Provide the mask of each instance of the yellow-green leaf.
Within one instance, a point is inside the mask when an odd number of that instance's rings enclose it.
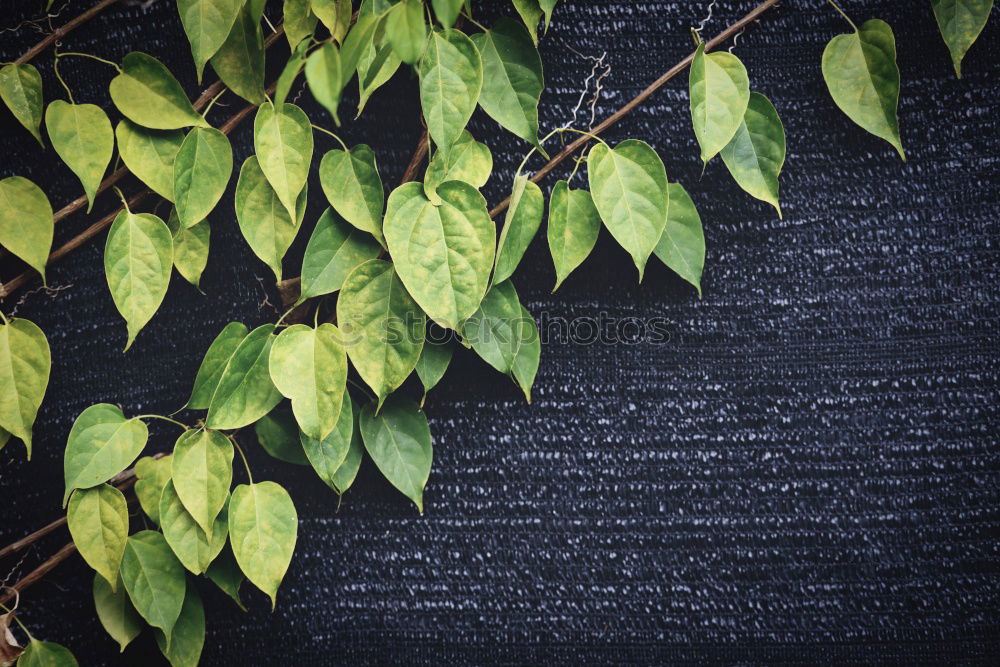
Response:
[[[200,410],[208,409],[209,405],[228,362],[232,355],[248,333],[248,329],[244,324],[237,322],[228,323],[212,342],[199,367],[191,396],[186,405],[187,409]]]
[[[30,180],[19,176],[11,176],[0,180],[0,245],[38,271],[45,282],[45,269],[52,243],[54,228],[54,220],[51,206],[44,192]]]
[[[172,454],[157,459],[149,456],[140,458],[135,464],[136,482],[134,486],[134,491],[142,509],[145,513],[155,524],[159,524],[159,503],[163,489],[170,478],[172,466]]]
[[[227,136],[215,128],[193,128],[185,138],[173,162],[173,185],[174,199],[179,220],[182,226],[191,227],[208,217],[224,193],[232,173],[233,161],[232,150]]]
[[[300,303],[310,298],[338,291],[349,273],[360,264],[379,256],[381,248],[369,235],[348,224],[328,208],[318,220],[306,248],[302,264]]]
[[[282,397],[272,383],[268,368],[268,359],[273,340],[274,324],[266,324],[254,330],[242,340],[228,361],[211,400],[205,425],[210,429],[227,430],[241,428],[256,421],[268,413],[280,402]]]
[[[286,37],[288,41],[290,50],[294,51],[300,42],[316,31],[317,17],[312,12],[309,0],[284,0],[283,9],[283,24]]]
[[[215,430],[186,430],[175,443],[171,473],[175,491],[179,500],[195,522],[209,536],[213,536],[212,532],[216,519],[225,506],[233,476],[232,463],[234,455],[233,445],[227,437]]]
[[[113,154],[115,142],[115,136],[107,116],[101,108],[91,104],[73,104],[59,99],[49,103],[45,116],[46,128],[52,145],[58,155],[80,180],[88,199],[88,214],[91,209],[99,186]]]
[[[339,50],[333,42],[328,42],[314,51],[306,60],[304,68],[306,80],[312,94],[317,101],[326,108],[338,126],[340,122],[338,112],[341,94],[345,83],[342,79],[341,63]]]
[[[25,444],[29,461],[32,453],[32,427],[47,388],[51,366],[51,353],[46,337],[40,328],[28,320],[16,318],[0,324],[0,405],[0,429],[22,440]]]
[[[178,220],[176,209],[172,209],[167,224],[171,232],[173,247],[173,265],[183,278],[199,289],[200,279],[203,271],[207,264],[210,238],[210,226],[208,220],[203,220],[188,228],[183,227]]]
[[[77,667],[78,663],[70,651],[57,643],[45,641],[41,641],[31,638],[30,642],[17,661],[17,667]]]
[[[64,505],[75,488],[87,489],[102,484],[127,468],[141,452],[147,442],[148,430],[145,424],[137,418],[126,419],[119,407],[108,404],[96,404],[87,408],[77,417],[70,431],[64,456],[64,468],[65,486]]]
[[[313,137],[309,119],[299,107],[286,103],[277,109],[271,104],[265,103],[259,109],[254,122],[254,144],[260,168],[291,218],[296,216],[296,200],[305,187],[313,152]]]
[[[419,67],[421,105],[429,133],[440,151],[448,152],[451,146],[460,136],[475,109],[483,83],[483,68],[481,56],[472,41],[463,33],[454,29],[433,32]]]
[[[177,5],[182,25],[190,43],[195,64],[198,82],[201,83],[204,66],[220,48],[226,40],[245,0],[177,0]]]
[[[250,581],[272,599],[272,608],[276,603],[277,590],[289,566],[297,537],[298,517],[293,502],[283,487],[271,481],[238,485],[233,492],[229,510],[229,529],[234,556],[241,569]]]
[[[705,43],[699,43],[690,68],[689,80],[690,109],[695,135],[700,147],[702,161],[706,163],[727,145],[741,124],[749,99],[749,81],[746,68],[736,56],[727,52],[705,53]]]
[[[12,63],[0,68],[0,97],[10,110],[16,119],[44,146],[40,130],[43,111],[42,80],[36,68],[29,64],[16,64]]]
[[[194,574],[203,574],[216,556],[220,553],[226,542],[228,531],[228,515],[224,508],[215,518],[209,532],[204,531],[186,509],[176,492],[175,484],[178,477],[166,483],[160,499],[160,527],[167,542],[173,552],[184,567]]]
[[[978,37],[985,26],[993,7],[994,0],[930,0],[942,36],[950,52],[956,75],[961,79],[961,64],[966,53]]]
[[[403,62],[413,65],[420,59],[427,37],[427,27],[424,21],[424,8],[421,0],[402,0],[390,9],[386,17],[385,30],[385,35],[388,42]]]
[[[539,187],[534,183],[528,180],[526,175],[518,175],[515,179],[512,195],[498,243],[493,280],[495,284],[505,281],[513,274],[540,226],[544,210],[544,197]]]
[[[211,59],[212,66],[226,86],[236,94],[253,104],[261,104],[264,100],[264,47],[262,31],[259,21],[254,18],[246,6],[239,13],[225,41]],[[285,27],[287,32],[288,26],[286,22]]]
[[[451,361],[453,354],[453,347],[447,343],[436,343],[427,337],[424,343],[421,354],[415,369],[424,389],[424,393],[421,402],[421,408],[429,391],[441,381]]]
[[[599,235],[601,220],[589,191],[585,190],[571,190],[566,180],[559,180],[550,192],[549,211],[547,229],[547,239],[556,274],[556,281],[552,291],[556,291],[569,274],[587,258],[595,245]]]
[[[126,167],[138,178],[155,192],[169,201],[174,201],[174,163],[185,137],[183,130],[151,130],[135,124],[124,118],[116,127],[115,132],[119,153]]]
[[[384,204],[384,190],[378,171],[374,152],[366,144],[360,144],[347,151],[336,149],[328,151],[322,158],[319,171],[321,185],[331,205],[345,220],[361,230],[372,234],[379,242],[384,244],[382,229],[382,215]]]
[[[121,491],[107,483],[88,489],[77,489],[71,497],[67,512],[67,523],[72,538],[84,560],[115,589],[118,582],[119,570],[128,534],[129,524],[127,503]]]
[[[93,585],[93,595],[97,616],[109,636],[119,644],[121,653],[140,634],[143,628],[143,621],[136,610],[123,586],[111,587],[100,574],[95,574]]]
[[[342,42],[350,26],[352,11],[352,0],[309,0],[313,12],[326,27],[329,31],[331,36],[338,42]]]
[[[351,441],[354,430],[354,415],[352,402],[349,393],[345,391],[342,400],[342,404],[335,427],[328,435],[321,439],[312,438],[304,432],[300,433],[301,446],[311,465],[321,479],[334,490],[339,492],[335,482],[337,472],[344,463],[349,453]]]
[[[444,155],[439,151],[434,154],[429,163],[424,178],[424,188],[426,196],[435,203],[441,202],[436,193],[436,189],[441,183],[452,180],[464,181],[476,188],[484,187],[490,176],[493,168],[493,159],[489,148],[483,143],[476,141],[468,131],[463,130],[462,134],[452,147],[448,154]]]
[[[109,91],[114,104],[125,117],[142,126],[153,129],[176,129],[190,126],[209,127],[208,123],[195,111],[179,82],[159,60],[142,52],[131,52],[125,56],[122,62],[122,72],[110,82]]]

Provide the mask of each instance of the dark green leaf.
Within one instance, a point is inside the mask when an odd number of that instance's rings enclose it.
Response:
[[[309,462],[300,442],[300,431],[290,407],[283,403],[274,408],[271,412],[260,419],[254,425],[255,433],[260,444],[270,456],[282,461],[297,465],[308,465]]]
[[[172,552],[163,535],[155,531],[145,530],[130,536],[127,541],[121,568],[122,581],[137,612],[151,625],[162,630],[169,636],[181,613],[185,595],[186,579],[183,567]]]
[[[483,300],[479,308],[463,326],[464,340],[469,343],[479,356],[501,373],[512,374],[514,360],[521,345],[518,337],[521,332],[521,305],[513,284],[509,280],[493,285]]]
[[[70,651],[57,643],[45,641],[40,641],[31,637],[31,641],[17,661],[17,667],[77,667],[78,663]]]
[[[310,298],[334,292],[340,289],[348,274],[356,267],[364,262],[379,256],[381,248],[369,235],[346,223],[335,214],[332,209],[327,209],[317,222],[306,248],[302,266],[300,303]]]
[[[211,60],[212,65],[222,81],[229,89],[252,104],[261,104],[264,100],[264,46],[260,22],[255,20],[248,8],[243,8],[234,22],[227,38]],[[286,31],[289,25],[285,23]]]
[[[301,446],[309,462],[318,475],[325,483],[337,492],[338,488],[335,483],[336,475],[348,456],[355,423],[352,401],[348,392],[343,392],[342,405],[335,428],[323,439],[315,439],[309,436],[305,432],[300,433]]]
[[[352,402],[353,422],[353,429],[349,448],[346,458],[334,475],[332,480],[334,489],[342,496],[352,485],[359,470],[364,450],[359,423],[360,409],[356,402]]]
[[[778,195],[779,184],[778,179],[785,157],[785,137],[782,124],[774,107],[764,95],[754,92],[751,96],[743,121],[733,138],[721,152],[722,159],[738,185],[751,195],[774,206],[781,217]]]
[[[538,44],[538,26],[540,21],[543,17],[544,13],[539,4],[539,0],[513,0],[513,4],[529,33],[534,44]]]
[[[202,601],[196,587],[192,581],[187,580],[183,604],[176,623],[169,634],[156,630],[155,636],[158,647],[173,667],[197,667],[204,644],[205,636],[205,615]]]
[[[360,415],[360,428],[366,450],[386,478],[400,491],[415,503],[419,512],[423,514],[423,493],[430,473],[432,461],[432,445],[430,432],[425,415],[414,402],[399,396],[392,396],[386,401],[376,416],[374,404],[370,403],[363,408]]]
[[[531,403],[531,391],[540,361],[541,342],[536,323],[527,309],[522,306],[517,340],[519,344],[514,359],[512,371],[515,380],[522,390],[528,403]]]
[[[431,0],[431,4],[434,10],[435,16],[440,24],[445,28],[449,28],[453,27],[460,13],[464,0]]]
[[[942,36],[950,52],[956,74],[960,79],[961,75],[961,64],[965,54],[978,37],[985,26],[994,4],[993,0],[930,0]]]
[[[421,403],[421,408],[429,391],[441,380],[449,365],[453,354],[452,346],[447,343],[442,344],[432,343],[429,339],[425,339],[421,354],[415,369],[424,389],[424,393]]]
[[[380,243],[384,243],[382,228],[382,215],[384,204],[384,191],[378,171],[374,152],[366,144],[360,144],[347,151],[336,149],[330,150],[323,156],[319,171],[321,185],[331,205],[345,220],[361,230],[372,234]]]
[[[143,627],[143,622],[130,600],[124,586],[117,586],[113,589],[100,574],[95,574],[93,585],[93,597],[98,618],[109,636],[119,644],[121,653],[139,635]]]
[[[655,250],[656,255],[670,268],[696,288],[701,297],[700,281],[705,260],[705,241],[700,217],[694,204],[687,192],[680,184],[668,184],[670,202],[667,220],[662,236]]]
[[[231,597],[240,609],[246,611],[239,594],[240,588],[245,578],[240,570],[230,547],[226,546],[208,568],[206,576],[224,592]]]

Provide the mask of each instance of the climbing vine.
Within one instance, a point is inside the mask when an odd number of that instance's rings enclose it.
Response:
[[[265,0],[176,0],[199,85],[209,67],[220,79],[193,102],[172,73],[153,55],[132,51],[118,63],[90,54],[54,49],[54,75],[60,87],[43,95],[42,77],[31,63],[54,39],[0,68],[0,98],[43,148],[48,144],[79,180],[82,196],[54,214],[46,192],[16,174],[0,180],[0,246],[27,264],[26,273],[5,285],[0,296],[11,296],[36,274],[45,285],[47,266],[107,227],[103,262],[109,291],[125,323],[124,350],[136,345],[165,297],[173,268],[196,288],[208,260],[213,213],[232,211],[248,247],[273,274],[289,308],[278,321],[252,329],[237,321],[227,325],[206,350],[181,416],[126,415],[114,404],[94,404],[79,414],[65,442],[63,503],[72,546],[94,570],[93,597],[99,621],[123,650],[148,625],[172,665],[197,665],[204,641],[205,615],[196,581],[202,574],[241,605],[240,586],[246,579],[277,603],[277,592],[293,555],[297,532],[296,505],[275,481],[255,480],[241,445],[251,427],[258,443],[277,459],[309,466],[340,497],[352,486],[364,455],[421,511],[432,462],[432,436],[421,404],[396,391],[415,372],[427,394],[446,374],[454,345],[464,345],[517,385],[529,402],[541,354],[537,327],[510,280],[544,220],[558,288],[593,251],[602,224],[631,258],[641,281],[649,260],[661,261],[700,292],[706,250],[701,219],[684,185],[670,181],[657,151],[637,138],[610,145],[598,135],[688,64],[691,124],[705,165],[718,155],[740,188],[781,212],[778,185],[787,143],[776,105],[751,87],[750,75],[736,54],[711,50],[777,2],[768,0],[709,43],[694,29],[694,53],[593,131],[565,125],[540,136],[538,106],[545,86],[538,44],[552,20],[557,0],[514,0],[507,16],[483,26],[466,0],[283,0],[280,22],[265,39]],[[861,128],[887,141],[905,159],[897,115],[900,81],[893,30],[878,18],[857,24],[832,1],[851,29],[827,44],[820,68],[834,103]],[[365,144],[349,146],[337,135],[343,91],[356,80],[359,117],[381,85],[406,67],[416,72],[425,133],[402,183],[387,193],[374,151]],[[0,314],[0,448],[16,437],[32,453],[32,427],[48,383],[51,359],[46,335],[29,320]],[[492,152],[465,129],[477,107],[524,143],[525,153],[506,201],[491,211],[480,191],[492,176]],[[956,72],[992,10],[992,0],[930,0]],[[82,93],[59,74],[59,62],[65,57],[90,57],[112,68],[108,92],[121,119],[113,127],[106,110],[75,98]],[[0,658],[7,664],[76,664],[66,648],[32,638],[23,651],[9,630],[14,611],[0,615]],[[111,190],[122,207],[66,247],[52,248],[54,224]],[[180,431],[171,454],[144,457],[150,420],[168,421]],[[224,94],[239,96],[250,105],[216,128],[207,120],[214,101]],[[308,220],[313,226],[297,279],[286,277],[285,254]],[[265,53],[283,34],[290,54],[278,79],[265,87]],[[254,153],[236,166],[229,135],[251,114]],[[287,98],[300,77],[327,114],[313,119]],[[307,181],[315,169],[329,208],[307,212]],[[537,182],[571,155],[577,166],[545,194]],[[131,533],[126,492],[134,492],[150,528]],[[128,172],[149,188],[128,198],[115,184]],[[172,206],[166,219],[140,209],[154,195]],[[427,335],[430,327],[454,332],[448,343]],[[570,187],[578,169],[585,169],[586,188]],[[235,201],[223,200],[235,174]],[[102,0],[87,18],[113,3]]]

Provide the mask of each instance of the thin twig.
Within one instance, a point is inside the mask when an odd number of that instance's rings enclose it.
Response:
[[[114,4],[119,0],[101,0],[97,4],[68,22],[48,35],[13,62],[17,64],[27,63],[43,52],[49,47],[72,31],[90,20],[109,6]]]
[[[63,546],[58,552],[12,586],[9,591],[0,596],[0,603],[5,605],[16,597],[25,590],[40,580],[49,572],[76,552],[77,548],[73,541]]]

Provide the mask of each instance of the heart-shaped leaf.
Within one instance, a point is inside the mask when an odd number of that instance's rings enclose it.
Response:
[[[367,261],[379,256],[381,248],[369,235],[346,223],[330,209],[327,209],[317,222],[306,248],[302,266],[300,303],[310,298],[334,292],[340,289],[347,276],[354,268]]]
[[[534,183],[528,180],[526,175],[518,175],[515,179],[513,190],[498,243],[493,281],[497,283],[505,281],[513,274],[540,226],[544,209],[544,197],[539,187]]]
[[[249,156],[242,166],[237,184],[235,198],[236,213],[241,231],[254,253],[272,269],[277,281],[281,281],[282,259],[296,236],[305,213],[307,194],[307,188],[302,188],[297,205],[298,214],[294,219],[290,216],[264,175],[256,156]]]
[[[211,537],[216,518],[223,509],[228,498],[233,475],[232,464],[234,453],[233,445],[225,435],[214,430],[186,430],[175,443],[171,473],[174,489],[179,500],[188,513],[205,534]]]
[[[51,206],[44,192],[30,180],[19,176],[11,176],[0,180],[0,245],[38,271],[45,282],[45,269],[52,243],[54,231],[54,220]]]
[[[670,203],[666,224],[660,240],[655,250],[657,257],[666,265],[695,287],[701,297],[700,281],[705,259],[705,240],[700,217],[694,203],[681,184],[668,184]]]
[[[182,25],[190,43],[199,85],[201,83],[204,66],[220,48],[226,40],[244,4],[243,0],[177,0],[177,5]]]
[[[556,274],[556,281],[552,291],[556,291],[569,274],[585,260],[593,249],[598,238],[601,220],[590,193],[586,190],[571,190],[566,180],[559,180],[550,192],[549,211],[547,229],[547,239]]]
[[[228,533],[228,517],[225,507],[215,518],[209,532],[204,531],[186,509],[176,492],[175,484],[177,479],[176,475],[174,480],[168,481],[162,493],[160,501],[160,526],[167,543],[184,567],[196,575],[204,573],[225,545]]]
[[[387,15],[385,25],[385,35],[388,42],[403,62],[412,65],[417,63],[423,51],[427,36],[427,27],[424,21],[424,8],[421,0],[402,0],[390,9]]]
[[[783,126],[774,107],[766,97],[753,91],[742,123],[731,141],[721,152],[724,163],[738,185],[751,195],[774,206],[781,217],[778,195],[779,184],[778,179],[785,157],[785,138]]]
[[[232,150],[227,136],[213,128],[193,128],[185,138],[173,163],[173,193],[179,220],[184,227],[191,227],[205,219],[214,208],[225,191],[232,173],[233,161]]]
[[[384,204],[384,191],[377,167],[374,153],[368,145],[360,144],[347,151],[336,149],[328,151],[321,160],[319,172],[321,184],[329,202],[344,219],[359,229],[372,234],[383,245],[382,216]]]
[[[208,123],[195,111],[179,82],[161,62],[152,56],[139,52],[131,52],[125,56],[122,62],[122,71],[110,82],[109,91],[113,102],[125,117],[142,126],[153,129],[177,129],[191,126],[208,127]]]
[[[203,271],[207,264],[210,238],[210,226],[208,220],[203,220],[193,226],[186,228],[181,225],[177,216],[176,209],[172,209],[167,224],[171,233],[173,249],[173,265],[183,278],[199,289],[200,279]]]
[[[107,116],[101,108],[91,104],[73,104],[58,99],[48,105],[45,116],[46,128],[53,147],[59,156],[80,180],[88,199],[88,214],[91,209],[99,187],[114,151],[115,137]]]
[[[77,417],[70,431],[64,456],[64,472],[66,488],[64,499],[64,507],[73,489],[86,489],[102,484],[124,470],[134,461],[145,446],[148,436],[148,428],[139,418],[126,419],[119,407],[108,404],[96,404],[87,408]]]
[[[227,363],[211,400],[205,425],[210,429],[227,430],[241,428],[256,421],[268,413],[280,402],[282,397],[271,381],[268,368],[268,358],[274,339],[274,324],[267,324],[255,329],[241,341]]]
[[[961,79],[961,64],[965,54],[978,37],[986,24],[994,4],[994,0],[930,0],[942,36],[950,52],[956,75]]]
[[[371,260],[355,268],[346,279],[337,302],[337,319],[342,332],[347,355],[363,380],[372,388],[380,402],[400,385],[412,372],[419,358],[426,324],[424,314],[407,291],[391,263],[381,260]]]
[[[464,0],[431,0],[431,4],[438,22],[445,28],[451,28],[455,23],[463,5]]]
[[[695,135],[700,147],[702,161],[706,163],[727,145],[742,122],[749,99],[749,81],[746,68],[736,56],[727,52],[705,53],[705,43],[699,43],[690,68],[689,81],[690,108]]]
[[[475,34],[472,38],[482,58],[483,72],[483,86],[478,102],[485,112],[502,126],[536,147],[544,154],[544,150],[538,140],[538,104],[544,85],[541,58],[531,36],[522,24],[512,19],[504,17],[498,20],[493,27],[484,32]]]
[[[486,210],[484,198],[474,187],[458,181],[449,181],[438,187],[437,192],[443,203],[436,207],[425,197],[421,183],[408,183],[399,187],[390,195],[383,229],[396,269],[408,292],[428,315],[442,327],[454,329],[474,312],[485,294],[495,254],[495,227]]]
[[[345,391],[343,395],[342,404],[337,423],[335,427],[328,435],[321,439],[312,438],[303,431],[300,435],[301,444],[310,464],[324,482],[336,491],[338,488],[335,484],[336,474],[347,458],[354,429],[354,415],[352,402],[349,393]]]
[[[637,268],[641,282],[647,260],[661,237],[668,210],[667,183],[664,165],[656,153],[647,143],[637,140],[625,140],[612,149],[602,143],[593,147],[589,154],[587,165],[590,188],[594,203],[605,225],[617,241],[630,253]]]
[[[121,568],[122,581],[137,612],[151,625],[162,630],[169,636],[181,613],[185,597],[186,579],[183,566],[172,552],[163,535],[152,530],[144,530],[130,536],[127,541]]]
[[[413,401],[399,396],[391,396],[375,415],[375,405],[370,403],[360,411],[360,429],[365,447],[374,462],[389,482],[416,504],[419,512],[423,514],[423,492],[430,473],[432,461],[432,446],[430,430],[424,414]]]
[[[205,615],[202,601],[195,585],[191,580],[187,580],[184,599],[180,614],[170,633],[166,634],[157,628],[153,632],[159,649],[173,667],[198,667],[205,638]]]
[[[452,144],[460,137],[474,110],[483,85],[483,69],[482,58],[472,41],[463,33],[454,29],[432,32],[419,67],[420,87],[420,100],[428,131],[440,151],[448,153]]]
[[[266,593],[272,599],[272,608],[276,603],[276,593],[290,563],[297,537],[298,517],[293,503],[286,490],[275,482],[264,482],[238,485],[233,492],[229,508],[229,529],[233,551],[237,562],[249,581]]]
[[[424,179],[424,187],[426,195],[432,202],[440,202],[435,190],[441,183],[452,180],[462,181],[476,188],[484,187],[492,172],[493,164],[492,154],[486,145],[475,140],[468,131],[463,130],[459,138],[452,146],[448,154],[444,155],[439,151],[434,154],[428,165]]]
[[[0,68],[0,97],[17,120],[44,146],[40,128],[43,112],[42,80],[38,70],[30,64],[16,64],[12,63]]]
[[[265,103],[259,109],[254,122],[254,144],[260,169],[290,216],[296,217],[296,200],[305,187],[313,151],[313,137],[309,119],[299,107],[286,103],[279,107]]]
[[[259,20],[255,20],[248,8],[244,7],[239,13],[225,41],[211,59],[212,66],[224,84],[232,91],[252,104],[261,104],[265,100],[264,87],[264,47],[262,31]],[[287,32],[288,26],[286,22],[285,27]]]
[[[93,595],[97,616],[108,635],[118,643],[122,652],[141,632],[143,628],[143,621],[136,610],[123,586],[111,587],[100,574],[95,574],[93,585]]]
[[[67,512],[67,525],[78,550],[85,561],[114,588],[117,588],[120,566],[128,534],[129,524],[127,503],[121,491],[107,483],[93,488],[76,490],[71,497]]]
[[[170,480],[172,467],[172,455],[168,455],[158,459],[151,457],[142,457],[136,462],[134,467],[136,478],[134,489],[137,498],[143,511],[155,524],[159,524],[159,501],[166,483]]]
[[[104,263],[106,277],[115,305],[126,321],[128,334],[125,350],[129,349],[138,333],[157,311],[167,291],[173,262],[172,240],[170,230],[162,220],[153,214],[132,212],[126,208],[115,219],[108,234],[105,248]]]
[[[872,134],[890,143],[905,161],[905,155],[901,142],[897,114],[900,85],[900,76],[897,64],[894,36],[889,24],[877,19],[870,19],[853,32],[835,36],[825,47],[822,60],[822,73],[835,104],[854,122]]]
[[[3,379],[4,388],[0,395],[0,429],[21,439],[25,444],[29,461],[32,453],[32,427],[47,388],[51,367],[51,353],[46,337],[39,327],[28,320],[17,318],[0,323],[0,375]]]
[[[119,153],[128,170],[158,194],[169,201],[174,201],[174,162],[185,138],[183,130],[151,130],[135,124],[124,118],[116,127],[115,132]]]
[[[32,638],[17,662],[17,667],[79,667],[76,659],[68,649],[54,642],[42,641]]]
[[[207,409],[229,360],[239,345],[248,334],[248,329],[244,324],[237,322],[231,322],[225,326],[211,344],[205,355],[197,373],[193,391],[191,396],[186,405],[187,409],[198,410]]]

